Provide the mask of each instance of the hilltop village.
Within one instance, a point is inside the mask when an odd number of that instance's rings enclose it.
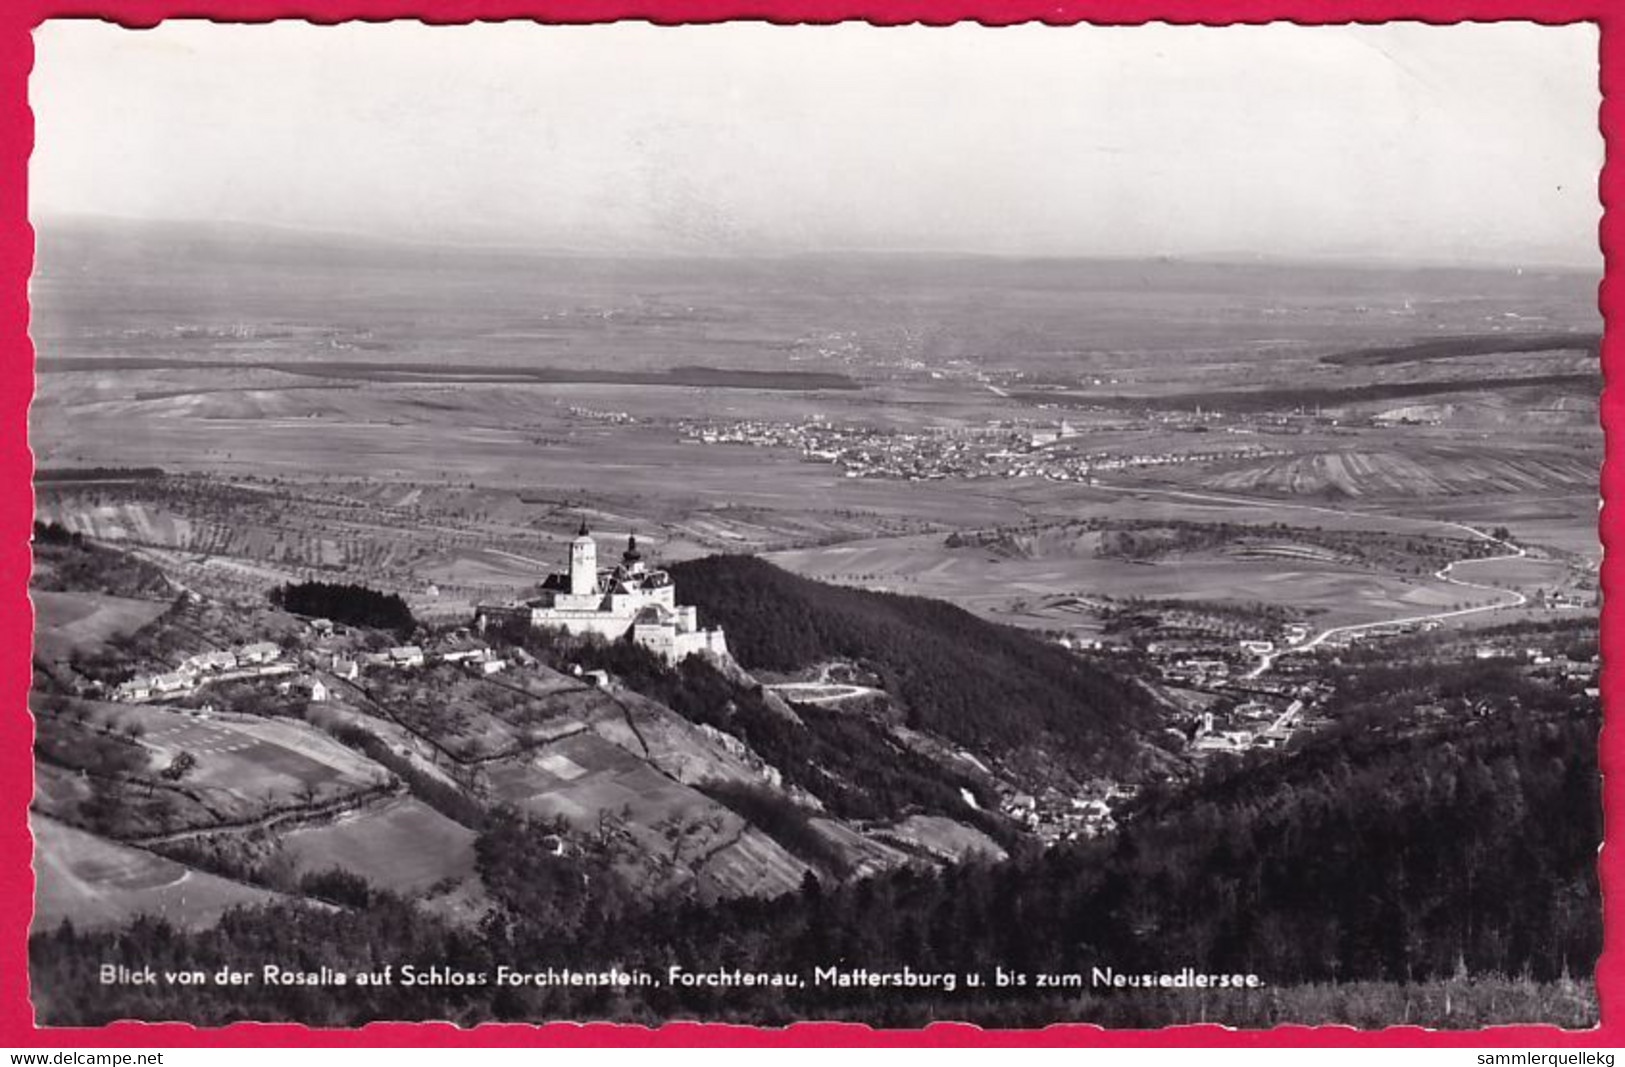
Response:
[[[676,586],[667,571],[647,566],[633,534],[615,567],[599,568],[596,542],[584,522],[570,545],[568,569],[545,576],[535,597],[477,606],[473,622],[475,633],[484,634],[488,627],[514,621],[578,637],[595,636],[611,642],[627,637],[671,667],[693,654],[727,657],[726,637],[722,628],[701,628],[695,607],[676,604]],[[276,641],[252,640],[233,647],[213,648],[186,656],[171,669],[134,675],[104,691],[114,701],[140,703],[185,697],[209,683],[277,677],[281,693],[299,692],[315,703],[327,700],[331,690],[319,673],[354,682],[365,668],[390,670],[419,667],[432,662],[456,663],[485,676],[507,669],[508,662],[476,637],[458,630],[429,649],[413,643],[362,652],[332,642],[346,633],[346,627],[320,617],[306,621],[307,659],[316,672],[300,673],[300,665]],[[602,671],[591,673],[607,683]]]

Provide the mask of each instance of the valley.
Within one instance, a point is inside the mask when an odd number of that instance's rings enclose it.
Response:
[[[436,256],[268,239],[70,227],[43,234],[36,318],[34,643],[36,938],[114,936],[140,914],[163,918],[201,939],[238,937],[220,918],[239,905],[313,931],[416,915],[448,944],[557,941],[586,961],[642,926],[656,949],[700,966],[708,950],[661,925],[670,914],[737,930],[758,955],[823,951],[789,915],[825,905],[859,917],[864,893],[894,902],[873,921],[935,959],[951,926],[977,960],[992,961],[942,900],[959,878],[1062,912],[1046,895],[1125,909],[1105,871],[1145,873],[1126,843],[1145,835],[1205,870],[1227,862],[1195,844],[1221,807],[1240,825],[1321,825],[1270,806],[1325,789],[1324,764],[1371,790],[1435,740],[1527,774],[1579,804],[1575,752],[1561,773],[1527,753],[1583,732],[1598,712],[1598,334],[1586,284],[1575,274],[1182,263],[871,257],[654,262],[476,253]],[[606,640],[525,623],[585,536],[605,555],[635,545],[728,650],[664,659],[632,635]],[[1372,980],[1444,965],[1447,939],[1485,969],[1533,959],[1543,982],[1582,964],[1592,926],[1554,917],[1562,963],[1456,925],[1417,948],[1350,950]],[[1335,944],[1296,912],[1288,884],[1255,884],[1278,924],[1256,942],[1297,983],[1337,979],[1291,943]],[[1080,939],[1148,951],[1142,916],[1108,930],[1074,914]],[[1578,900],[1595,891],[1567,839],[1549,867]],[[287,610],[286,592],[321,585],[350,619]],[[1449,796],[1395,784],[1419,820],[1448,819]],[[1158,883],[1170,915],[1194,916],[1192,881]],[[1183,918],[1216,959],[1245,938]],[[406,615],[386,626],[362,606],[389,596]],[[1358,877],[1326,860],[1321,887]],[[1380,818],[1364,793],[1353,820]]]

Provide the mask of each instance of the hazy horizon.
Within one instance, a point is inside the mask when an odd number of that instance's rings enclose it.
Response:
[[[1599,270],[1596,27],[1502,23],[1449,26],[1263,27],[783,27],[751,23],[690,27],[382,24],[232,26],[174,20],[140,32],[86,20],[42,25],[30,94],[38,129],[30,175],[32,220],[44,229],[70,221],[254,227],[340,239],[544,254],[680,257],[903,254],[1065,259],[1277,262],[1380,267]]]
[[[1148,253],[1025,252],[907,247],[732,250],[698,249],[625,249],[536,244],[532,242],[467,242],[435,237],[417,237],[235,219],[153,218],[82,214],[50,214],[31,218],[38,246],[73,228],[110,230],[119,227],[163,231],[177,238],[189,230],[236,236],[240,245],[267,244],[283,239],[315,246],[347,247],[354,250],[399,248],[414,251],[475,255],[486,254],[524,258],[644,261],[680,260],[727,261],[821,259],[898,259],[1076,263],[1159,263],[1190,266],[1221,265],[1368,271],[1523,272],[1600,276],[1601,262],[1591,264],[1524,258],[1449,260],[1350,254],[1266,254],[1237,249],[1185,254]]]

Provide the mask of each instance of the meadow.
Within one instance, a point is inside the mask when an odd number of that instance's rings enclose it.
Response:
[[[281,836],[281,846],[304,875],[339,868],[364,878],[370,884],[411,898],[443,883],[463,881],[474,874],[474,832],[461,826],[412,797],[393,797],[383,803],[344,813],[330,821],[298,827]]]
[[[168,602],[115,597],[97,593],[36,591],[29,594],[34,608],[36,630],[35,653],[47,660],[61,661],[78,651],[92,651],[103,647],[115,636],[132,633],[159,617],[169,607]]]
[[[204,872],[141,849],[120,845],[36,812],[29,818],[35,851],[35,904],[31,928],[36,931],[49,930],[68,920],[81,930],[120,927],[139,915],[149,915],[186,929],[201,929],[213,925],[228,908],[269,902],[278,898],[276,893]]]
[[[1425,578],[1376,573],[1352,566],[1309,561],[1245,560],[1217,551],[1148,563],[1087,555],[1034,559],[1010,558],[973,547],[951,548],[934,536],[859,542],[770,554],[767,558],[785,568],[827,582],[951,600],[994,620],[1048,629],[1056,627],[1056,615],[1041,606],[1049,596],[1103,594],[1161,599],[1263,601],[1297,610],[1324,627],[1354,624],[1494,600],[1493,596]]]

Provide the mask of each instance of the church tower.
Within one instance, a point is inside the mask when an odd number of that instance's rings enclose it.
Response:
[[[596,544],[589,534],[587,526],[583,518],[577,537],[571,544],[570,559],[570,594],[578,596],[592,595],[597,592],[597,573]]]
[[[641,552],[639,551],[635,535],[629,535],[626,549],[622,556],[621,567],[625,574],[642,575],[644,568]]]

